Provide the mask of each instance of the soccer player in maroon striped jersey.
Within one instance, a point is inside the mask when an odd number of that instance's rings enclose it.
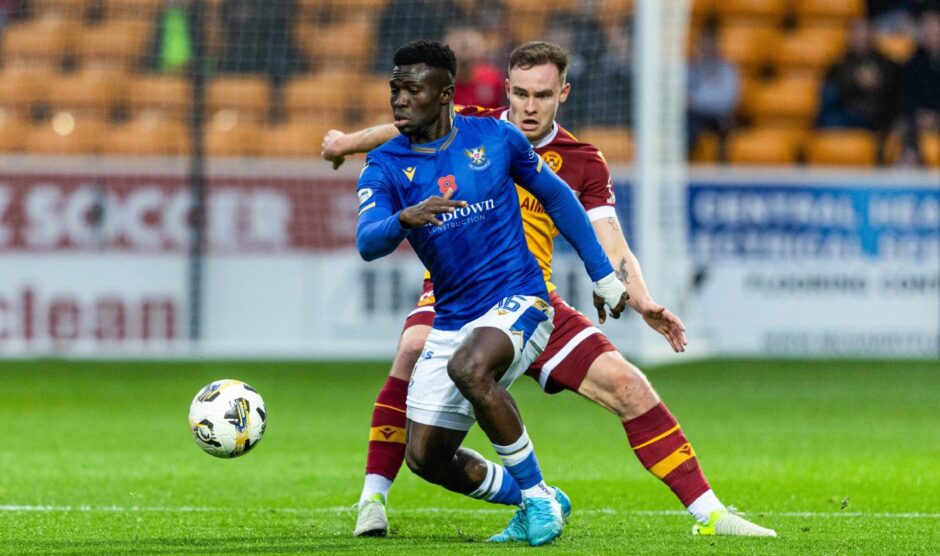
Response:
[[[630,445],[643,466],[667,485],[698,522],[692,529],[695,534],[750,536],[776,536],[775,532],[750,522],[728,511],[712,490],[683,431],[642,372],[620,354],[603,333],[588,318],[563,302],[550,281],[554,226],[535,198],[523,189],[517,187],[527,242],[543,271],[555,311],[554,328],[545,350],[527,372],[548,394],[570,389],[614,413],[623,425]],[[686,344],[684,326],[678,317],[653,300],[645,284],[638,261],[627,244],[618,221],[609,169],[597,147],[581,142],[554,121],[558,110],[571,91],[565,79],[569,56],[559,45],[537,41],[521,45],[511,53],[506,88],[511,106],[498,109],[460,108],[461,115],[504,118],[517,126],[533,144],[537,153],[578,195],[617,274],[627,287],[630,306],[655,330],[663,335],[675,352],[683,352]],[[434,321],[433,283],[426,275],[423,295],[407,318],[388,380],[378,395],[373,412],[366,472],[355,535],[385,536],[388,527],[385,511],[386,496],[404,459],[407,384]],[[399,133],[391,123],[348,134],[330,129],[323,141],[323,157],[338,167],[347,154],[371,150]],[[525,541],[525,533],[518,512],[504,531],[489,539],[494,542]]]

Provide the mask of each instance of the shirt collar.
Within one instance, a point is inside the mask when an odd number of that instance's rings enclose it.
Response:
[[[532,145],[535,149],[543,148],[552,142],[557,136],[559,129],[557,122],[553,121],[552,124],[552,128],[550,132],[538,142]],[[500,115],[499,119],[508,122],[508,117],[509,109],[505,109]]]

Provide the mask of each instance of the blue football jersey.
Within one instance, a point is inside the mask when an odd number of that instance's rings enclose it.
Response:
[[[467,207],[439,216],[442,226],[427,225],[404,233],[414,250],[434,278],[436,302],[435,329],[454,330],[482,315],[501,299],[513,295],[532,295],[547,299],[547,291],[540,269],[525,240],[513,176],[541,170],[542,162],[523,135],[510,125],[491,118],[468,118],[456,115],[451,132],[433,143],[413,144],[404,135],[392,140],[368,154],[358,187],[360,219],[367,218],[372,210],[386,217],[433,195],[443,195],[449,188],[454,190],[453,199],[467,201]]]

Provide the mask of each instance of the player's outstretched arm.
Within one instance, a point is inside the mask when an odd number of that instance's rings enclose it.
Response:
[[[615,270],[617,277],[624,283],[629,295],[628,305],[641,315],[649,326],[664,336],[675,352],[683,352],[687,343],[685,335],[685,326],[677,316],[653,300],[644,281],[639,262],[630,248],[624,236],[617,217],[609,217],[595,220],[593,225],[599,241]]]
[[[321,147],[321,155],[323,159],[332,163],[335,170],[344,163],[346,155],[368,152],[380,146],[387,141],[398,136],[399,132],[392,123],[374,126],[353,132],[345,133],[331,128],[325,135]]]

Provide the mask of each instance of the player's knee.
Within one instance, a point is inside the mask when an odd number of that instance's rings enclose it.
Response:
[[[414,449],[410,448],[406,451],[405,460],[408,467],[414,474],[429,482],[437,483],[436,476],[436,472],[437,468],[432,460],[427,453]]]
[[[601,400],[595,400],[606,406],[623,420],[630,419],[644,413],[654,405],[658,399],[650,384],[643,373],[634,365],[618,357],[617,360],[612,360],[598,372],[590,373],[587,378],[596,383],[591,390],[595,392],[602,392],[605,399]]]
[[[464,396],[469,398],[468,393],[479,392],[487,383],[492,381],[489,366],[483,358],[472,353],[458,352],[448,363],[447,369],[448,375]]]

